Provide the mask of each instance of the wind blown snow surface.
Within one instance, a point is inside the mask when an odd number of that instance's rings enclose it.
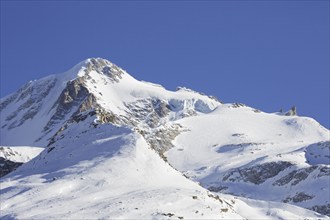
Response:
[[[28,83],[15,93],[1,99],[0,103],[1,119],[1,144],[0,157],[8,161],[26,163],[0,179],[0,190],[1,196],[0,219],[211,219],[327,219],[330,214],[329,195],[330,156],[329,131],[310,118],[265,113],[238,103],[224,104],[215,98],[201,94],[186,88],[179,88],[176,92],[168,91],[162,86],[137,80],[109,61],[99,58],[93,58],[82,62],[63,74],[53,75]]]

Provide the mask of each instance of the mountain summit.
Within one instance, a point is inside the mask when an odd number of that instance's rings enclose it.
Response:
[[[169,91],[160,85],[136,80],[124,70],[107,60],[99,58],[90,58],[78,64],[65,73],[49,76],[26,84],[16,92],[0,100],[1,122],[0,174],[5,175],[1,180],[1,217],[6,219],[37,218],[146,218],[154,219],[213,218],[260,218],[264,219],[309,217],[327,218],[321,214],[330,216],[329,180],[330,172],[330,152],[329,131],[310,118],[280,113],[266,113],[239,103],[222,103],[218,99],[182,87],[175,91]]]
[[[106,60],[99,58],[91,58],[80,63],[67,72],[62,74],[49,76],[37,81],[30,82],[25,85],[15,93],[1,99],[1,121],[2,125],[1,139],[3,145],[21,145],[44,146],[48,144],[50,139],[66,122],[71,120],[83,112],[92,111],[97,112],[101,121],[105,122],[111,119],[113,124],[120,125],[134,125],[143,121],[149,126],[156,127],[160,121],[162,114],[170,113],[169,121],[191,114],[204,111],[209,112],[220,104],[218,101],[189,90],[180,90],[176,92],[169,92],[159,85],[138,81],[123,70]],[[140,107],[140,110],[151,111],[155,110],[155,113],[150,112],[149,118],[143,118],[143,116],[135,113]],[[27,133],[22,131],[24,130],[30,131]],[[27,129],[32,127],[35,129]],[[21,136],[18,140],[17,136]]]

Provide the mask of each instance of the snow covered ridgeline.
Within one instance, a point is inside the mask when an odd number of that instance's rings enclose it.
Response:
[[[210,112],[220,104],[218,101],[190,90],[179,90],[175,92],[168,91],[161,87],[148,83],[138,81],[117,66],[106,60],[98,58],[92,58],[82,62],[63,74],[49,76],[37,81],[33,81],[28,83],[15,93],[1,99],[0,105],[1,117],[1,140],[3,145],[16,145],[43,146],[47,145],[50,138],[69,120],[82,112],[90,110],[94,110],[103,115],[105,120],[117,124],[135,123],[134,126],[138,123],[147,125],[147,127],[153,126],[155,127],[180,118],[203,112]],[[17,139],[17,134],[22,134],[26,132],[23,138]],[[168,116],[163,120],[158,120],[164,116]],[[31,127],[35,129],[27,129]]]
[[[240,104],[223,104],[215,99],[187,89],[180,89],[176,92],[168,91],[158,85],[137,81],[123,70],[106,60],[95,58],[84,61],[65,73],[47,77],[38,81],[30,82],[19,91],[2,99],[0,103],[1,111],[1,145],[49,146],[42,154],[1,180],[13,186],[19,183],[45,183],[44,190],[60,179],[47,174],[59,172],[61,180],[68,178],[67,186],[72,180],[70,176],[78,172],[83,176],[95,168],[102,169],[100,158],[105,161],[123,161],[121,150],[136,151],[134,147],[127,147],[126,141],[114,142],[113,140],[131,139],[132,130],[142,135],[137,139],[143,139],[148,149],[155,154],[154,150],[164,159],[169,161],[171,165],[192,179],[211,189],[226,187],[226,192],[258,199],[292,203],[304,207],[311,208],[321,206],[316,211],[327,214],[328,200],[321,188],[311,190],[304,182],[308,182],[312,185],[326,186],[329,166],[325,163],[328,157],[327,152],[328,131],[311,120],[294,116],[282,116],[275,114],[267,114]],[[288,197],[271,197],[266,193],[273,193],[274,183],[286,175],[293,176],[291,185],[303,171],[309,172],[309,166],[316,167],[311,174],[316,178],[309,178],[296,184],[293,191],[288,190],[288,184],[280,185],[276,192],[280,195],[287,193]],[[284,216],[317,216],[313,213],[290,208],[290,206],[281,204],[278,208],[261,212],[261,219]],[[158,216],[157,218],[177,218],[182,217],[201,218],[214,215],[200,209],[194,211],[196,215],[185,214],[179,215],[180,211],[170,212],[148,211],[135,207],[147,216]],[[9,216],[39,216],[23,209],[16,213],[9,214],[12,207],[17,205],[14,199],[21,199],[19,194],[13,198],[9,196],[15,191],[4,188],[9,202],[5,209]],[[239,207],[228,202],[233,208],[217,206],[221,214],[214,212],[215,218],[239,216],[246,217]],[[125,184],[125,179],[131,179],[131,172],[126,176],[113,178],[112,173],[102,171],[103,177]],[[274,176],[268,174],[267,164],[283,164],[283,168]],[[102,130],[109,124],[126,127],[128,131],[124,134],[117,134],[116,129]],[[298,197],[303,197],[300,192],[313,193],[313,199],[302,203],[296,203]],[[199,205],[206,201],[199,201],[200,196],[190,194],[183,197],[192,199]],[[77,123],[81,128],[81,134],[73,132],[71,128],[77,128]],[[190,181],[179,178],[175,184],[181,190],[180,181]],[[146,177],[139,172],[133,177],[138,179]],[[130,185],[124,192],[140,188]],[[68,214],[62,213],[61,216],[74,216],[71,209]],[[98,184],[99,179],[92,179],[89,184]],[[147,194],[150,188],[142,190],[140,195]],[[34,192],[38,184],[31,188],[26,192]],[[325,175],[318,177],[316,171],[322,171]],[[204,197],[215,198],[212,194],[206,193]],[[154,187],[159,188],[157,181],[152,180]],[[248,201],[250,209],[256,211],[255,207]],[[20,179],[12,180],[17,177],[17,173],[23,174]],[[21,134],[28,134],[20,139],[15,138]],[[130,208],[130,216],[144,216],[134,214]],[[119,211],[119,216],[126,216],[125,212]],[[111,180],[108,186],[117,186]],[[255,191],[268,192],[254,195]],[[93,201],[84,208],[94,206]],[[105,133],[95,133],[99,128]],[[95,211],[94,216],[104,216]],[[133,141],[129,146],[136,145],[137,141]],[[321,145],[320,151],[317,143],[326,143]],[[169,201],[176,201],[173,197],[169,197]],[[63,162],[64,166],[58,166],[59,162]],[[112,190],[107,198],[112,198]],[[60,201],[60,193],[55,201]],[[40,217],[45,217],[46,213],[41,213]],[[280,208],[287,212],[279,212]],[[90,149],[85,152],[81,149]],[[91,152],[96,149],[101,151]],[[125,197],[123,192],[120,197]],[[124,207],[114,206],[120,209]]]

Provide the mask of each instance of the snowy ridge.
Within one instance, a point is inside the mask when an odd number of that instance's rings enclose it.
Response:
[[[256,219],[311,218],[327,218],[305,208],[330,216],[329,190],[330,162],[329,131],[310,118],[300,117],[293,114],[266,113],[239,103],[223,104],[215,98],[182,87],[177,92],[169,91],[159,85],[136,80],[125,71],[109,61],[101,58],[90,58],[78,64],[67,72],[28,83],[15,93],[0,100],[1,123],[1,145],[8,147],[0,156],[6,163],[8,174],[1,179],[1,210],[2,216],[8,219],[35,218],[103,218],[194,219],[198,218],[231,219],[252,218]],[[15,146],[32,146],[21,153],[10,155]],[[38,152],[43,149],[41,154],[33,159],[32,152]],[[228,193],[250,199],[243,199],[221,193]],[[19,164],[32,159],[12,172]],[[45,210],[52,210],[52,216]],[[304,207],[299,208],[285,203]]]
[[[99,58],[92,58],[82,62],[77,65],[70,70],[62,74],[50,76],[26,85],[21,89],[15,93],[1,100],[0,108],[1,112],[1,139],[3,145],[19,145],[44,146],[48,144],[49,138],[64,125],[67,120],[80,113],[89,109],[96,109],[115,114],[122,118],[128,118],[132,115],[126,113],[131,111],[126,105],[138,104],[141,108],[141,102],[145,101],[146,99],[160,101],[164,100],[169,103],[173,103],[173,107],[178,109],[178,114],[191,114],[195,113],[195,108],[200,111],[204,109],[214,109],[219,103],[207,97],[193,92],[179,93],[168,91],[158,86],[136,80],[123,70],[106,60]],[[22,134],[27,131],[29,127],[35,128],[19,139],[16,138],[18,134]],[[183,109],[187,102],[190,109]]]

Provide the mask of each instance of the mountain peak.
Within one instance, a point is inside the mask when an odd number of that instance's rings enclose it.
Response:
[[[330,216],[328,191],[330,171],[329,162],[329,131],[311,119],[290,114],[268,114],[241,104],[223,104],[213,98],[186,88],[179,88],[177,92],[169,91],[158,85],[137,80],[111,62],[101,58],[90,58],[81,62],[63,74],[54,75],[28,83],[16,92],[0,100],[0,176],[12,171],[1,182],[5,204],[0,207],[3,218],[107,218],[151,218],[162,219],[167,217],[190,219],[202,218],[227,219],[237,218],[236,212],[249,219],[268,219],[270,215],[274,218],[324,218],[321,215],[281,203],[289,203],[316,211]],[[24,148],[18,146],[45,148],[41,154],[14,171],[22,162]],[[241,201],[232,195],[228,202],[206,190],[257,199]],[[264,210],[264,216],[247,216],[246,213],[259,213]],[[251,203],[259,207],[246,209]],[[49,209],[51,203],[51,212],[41,212]],[[36,210],[35,203],[41,204]],[[108,207],[115,212],[110,213]]]
[[[82,61],[75,65],[75,67],[80,68],[86,67],[91,65],[96,66],[110,66],[114,64],[110,61],[106,59],[98,57],[91,57],[89,58],[88,58]]]
[[[83,61],[84,62],[84,66],[87,68],[99,69],[101,68],[108,67],[112,67],[114,64],[111,62],[109,60],[97,57],[98,58],[89,58]]]
[[[95,72],[100,74],[105,75],[111,78],[112,80],[117,81],[122,78],[121,77],[121,76],[126,73],[126,72],[119,67],[114,64],[108,60],[101,58],[89,58],[84,61],[83,62],[83,66],[82,64],[81,68],[84,72],[84,75],[88,75],[92,72],[95,71]]]
[[[121,79],[124,74],[129,75],[128,73],[110,61],[106,59],[101,58],[97,57],[99,58],[89,58],[84,60],[80,62],[74,66],[68,71],[63,74],[62,75],[62,79],[65,81],[69,81],[74,79],[78,77],[84,77],[90,78],[87,76],[90,76],[96,73],[102,75],[109,77],[111,81],[116,82],[117,82]]]

